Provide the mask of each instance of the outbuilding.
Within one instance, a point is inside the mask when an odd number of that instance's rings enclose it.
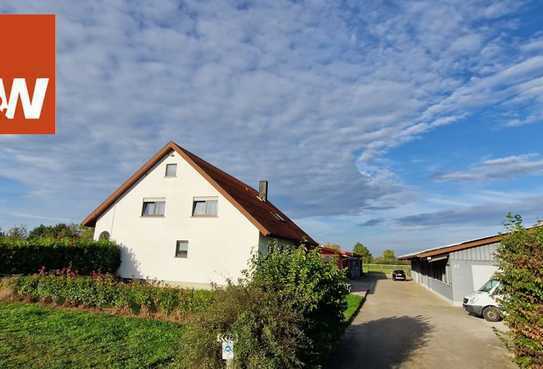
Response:
[[[411,275],[413,280],[451,303],[455,305],[461,305],[464,296],[478,289],[494,275],[498,268],[496,258],[496,252],[503,235],[496,235],[451,245],[432,248],[402,256],[398,259],[411,261]]]
[[[361,277],[362,273],[362,257],[358,255],[348,251],[340,249],[337,249],[325,246],[320,246],[319,251],[321,257],[327,260],[333,261],[337,264],[338,268],[346,270],[350,279],[357,279]]]

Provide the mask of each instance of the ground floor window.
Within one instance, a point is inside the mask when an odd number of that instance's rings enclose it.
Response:
[[[176,243],[175,257],[178,258],[187,258],[188,256],[188,241],[186,240],[177,240]]]

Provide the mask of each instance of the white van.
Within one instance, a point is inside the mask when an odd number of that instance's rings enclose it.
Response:
[[[482,316],[486,321],[496,322],[502,320],[502,315],[499,309],[496,299],[499,295],[500,291],[500,282],[493,277],[488,281],[478,290],[469,295],[464,297],[463,302],[463,307],[467,312],[478,316]]]

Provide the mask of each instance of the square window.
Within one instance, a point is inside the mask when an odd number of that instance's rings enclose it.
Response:
[[[218,212],[218,201],[217,197],[196,197],[193,199],[192,216],[195,217],[216,217]]]
[[[143,202],[142,211],[141,216],[146,217],[157,217],[164,216],[165,212],[165,200],[150,200],[144,199]]]
[[[188,241],[184,240],[177,240],[176,243],[176,248],[175,257],[178,258],[187,258],[188,256]]]
[[[166,168],[165,177],[176,177],[176,174],[177,164],[166,164]]]

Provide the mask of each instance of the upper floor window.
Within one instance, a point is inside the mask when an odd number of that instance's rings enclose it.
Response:
[[[177,164],[166,164],[165,178],[166,177],[176,177]]]
[[[218,197],[196,197],[193,199],[192,216],[195,217],[212,217],[217,216],[217,209]]]
[[[143,201],[142,212],[141,216],[146,216],[150,217],[155,216],[164,216],[165,210],[165,199],[144,199]]]

